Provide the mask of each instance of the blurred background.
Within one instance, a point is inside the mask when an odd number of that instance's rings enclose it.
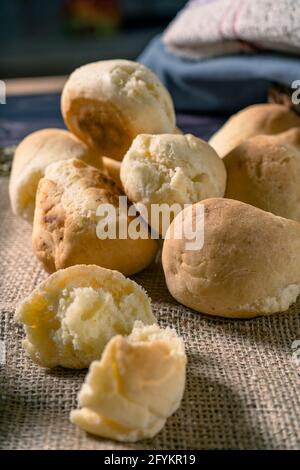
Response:
[[[190,132],[205,139],[209,138],[228,116],[249,105],[269,101],[282,103],[300,113],[300,104],[292,102],[291,97],[294,90],[290,85],[300,77],[300,37],[299,33],[300,11],[300,1],[286,0],[182,0],[0,0],[0,80],[5,81],[6,95],[6,105],[0,105],[0,167],[1,163],[1,149],[15,145],[27,134],[43,127],[65,127],[60,111],[60,94],[67,77],[75,68],[90,62],[108,59],[125,59],[137,60],[155,72],[171,94],[177,114],[177,124],[185,132]]]
[[[75,68],[82,64],[96,60],[112,58],[120,58],[135,59],[141,52],[152,37],[161,32],[175,15],[185,4],[186,0],[29,0],[1,0],[0,5],[1,26],[0,31],[1,49],[0,56],[0,75],[1,79],[31,76],[59,75],[68,74]]]

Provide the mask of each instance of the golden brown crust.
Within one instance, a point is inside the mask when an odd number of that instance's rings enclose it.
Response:
[[[185,239],[174,239],[173,232],[174,221],[170,227],[168,235],[172,238],[165,240],[162,259],[167,284],[170,292],[181,303],[200,312],[228,317],[246,318],[287,310],[290,304],[294,302],[300,291],[300,265],[297,253],[300,253],[300,224],[274,215],[238,201],[216,198],[201,201],[205,207],[204,230],[204,245],[202,249],[187,251]],[[200,203],[184,211],[192,210],[194,224],[196,208]]]
[[[211,138],[209,142],[210,144],[222,158],[248,138],[261,134],[277,134],[294,127],[300,127],[300,117],[291,110],[284,106],[279,104],[269,104],[251,105],[231,117]]]
[[[12,209],[14,213],[30,221],[33,220],[35,201],[35,196],[38,182],[44,175],[46,167],[53,162],[73,158],[79,159],[101,170],[103,165],[101,156],[90,149],[81,141],[68,131],[61,129],[42,129],[31,134],[21,141],[17,148],[14,156],[9,188],[10,197]]]
[[[37,193],[32,243],[34,252],[49,272],[76,264],[96,264],[103,267],[117,270],[128,276],[143,269],[153,260],[157,250],[157,244],[155,240],[150,239],[98,239],[96,232],[97,222],[96,209],[101,204],[109,203],[118,208],[118,198],[121,192],[114,181],[104,173],[77,160],[70,160],[52,165],[47,169],[45,178],[40,181]]]
[[[42,367],[52,367],[61,366],[71,368],[87,368],[92,361],[100,357],[108,341],[115,335],[131,333],[135,320],[141,321],[146,325],[157,323],[151,308],[150,300],[144,290],[132,280],[126,278],[119,272],[106,269],[93,265],[76,265],[54,273],[41,283],[34,290],[17,308],[15,319],[24,325],[26,337],[23,341],[23,346],[34,362]]]
[[[77,135],[91,147],[97,149],[101,154],[121,161],[134,137],[140,133],[146,132],[153,133],[173,132],[175,125],[175,114],[171,97],[156,75],[143,65],[135,62],[124,60],[106,60],[85,65],[75,70],[68,79],[63,90],[61,104],[62,114],[69,129]]]
[[[105,156],[102,158],[103,162],[103,170],[108,173],[108,174],[117,184],[119,188],[123,189],[122,183],[120,177],[121,162],[115,160]]]
[[[109,155],[117,160],[122,160],[134,137],[135,133],[131,127],[129,121],[125,116],[123,112],[110,102],[92,99],[82,98],[76,98],[68,103],[68,107],[64,107],[64,117],[67,127],[79,138],[83,141],[91,148],[104,155]]]
[[[295,128],[286,132],[272,136],[268,135],[255,136],[245,141],[237,147],[223,159],[227,170],[227,184],[225,197],[242,201],[283,217],[300,221],[300,128]]]

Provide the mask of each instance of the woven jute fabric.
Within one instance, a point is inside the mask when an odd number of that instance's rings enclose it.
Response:
[[[22,327],[15,324],[13,316],[17,303],[32,291],[37,284],[47,276],[31,252],[31,226],[11,215],[7,192],[7,179],[3,177],[0,181],[0,278],[1,286],[0,295],[1,317],[0,338],[6,346],[6,362],[1,366],[0,399],[0,447],[6,449],[229,449],[300,449],[300,365],[292,354],[292,342],[300,338],[299,302],[286,313],[244,321],[221,319],[197,313],[177,303],[167,291],[160,261],[133,278],[145,288],[152,299],[154,311],[160,324],[173,326],[184,339],[188,358],[186,390],[180,409],[168,420],[166,426],[154,439],[132,444],[122,444],[88,435],[69,422],[69,412],[76,407],[78,391],[87,372],[60,369],[48,370],[37,367],[24,353],[21,342],[24,333]]]

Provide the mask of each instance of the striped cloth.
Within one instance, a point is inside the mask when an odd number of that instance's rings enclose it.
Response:
[[[192,58],[197,58],[238,53],[242,52],[249,53],[261,50],[272,50],[300,54],[300,31],[299,27],[300,17],[300,1],[291,0],[190,0],[184,8],[166,30],[163,40],[166,46],[177,55]]]

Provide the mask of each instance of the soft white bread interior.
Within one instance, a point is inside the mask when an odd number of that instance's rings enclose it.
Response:
[[[162,329],[156,325],[146,326],[137,321],[132,332],[127,338],[120,336],[115,336],[107,345],[101,359],[92,363],[88,374],[79,394],[79,409],[71,412],[70,418],[72,422],[87,431],[102,437],[123,441],[133,442],[146,438],[151,438],[161,430],[169,416],[174,413],[179,406],[184,392],[186,369],[186,358],[183,340],[170,328]]]
[[[144,206],[148,214],[148,220],[152,228],[164,235],[169,224],[163,226],[159,219],[155,220],[150,214],[154,204],[169,208],[174,204],[178,205],[177,212],[181,210],[185,204],[191,204],[209,197],[224,195],[226,183],[226,172],[224,164],[210,145],[198,138],[190,134],[185,135],[179,134],[165,134],[157,135],[141,134],[136,137],[121,164],[121,180],[124,190],[131,202]]]
[[[16,312],[16,320],[25,326],[26,338],[23,342],[23,346],[34,362],[43,367],[51,367],[61,366],[69,368],[86,368],[94,360],[99,358],[105,346],[114,335],[120,334],[125,335],[130,333],[136,320],[140,320],[147,324],[152,324],[156,322],[155,318],[152,312],[150,301],[145,291],[135,282],[124,277],[121,273],[90,265],[77,265],[54,273],[37,287],[19,306]]]

